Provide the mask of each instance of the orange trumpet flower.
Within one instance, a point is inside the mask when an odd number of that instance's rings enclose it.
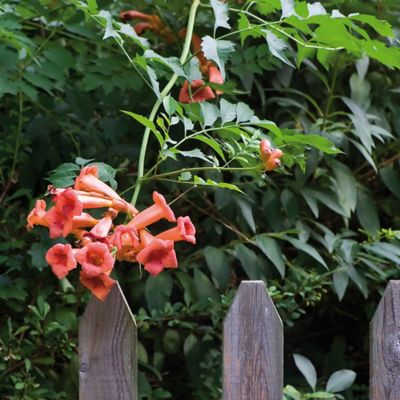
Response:
[[[99,300],[104,301],[106,298],[112,287],[116,284],[116,280],[110,278],[107,274],[103,273],[97,275],[93,275],[91,271],[87,267],[82,267],[80,274],[80,280],[81,284],[91,291],[91,293],[99,299]]]
[[[206,86],[204,80],[195,80],[190,83],[190,92],[189,89],[189,82],[185,81],[180,91],[178,100],[182,103],[191,103],[207,101],[215,98],[215,95],[213,91],[210,87]]]
[[[88,244],[81,249],[76,252],[75,257],[78,262],[86,269],[86,272],[92,275],[98,275],[102,273],[109,275],[113,269],[115,260],[113,258],[107,245],[103,243],[98,242],[94,242]]]
[[[64,277],[68,275],[69,271],[77,267],[77,262],[74,256],[75,249],[72,249],[71,245],[67,244],[67,245],[59,243],[51,247],[47,252],[45,257],[47,262],[51,267],[52,271],[59,279],[63,279]]]
[[[279,149],[275,149],[271,148],[271,145],[269,141],[265,139],[263,139],[260,143],[260,155],[261,159],[263,162],[264,168],[266,171],[270,171],[274,170],[280,166],[281,164],[280,158],[283,156],[283,152]]]
[[[128,10],[120,13],[120,17],[123,21],[140,20],[146,22],[140,22],[134,25],[133,27],[136,33],[139,35],[148,30],[152,31],[165,39],[168,44],[174,43],[174,37],[170,28],[166,26],[159,16],[154,14],[150,15],[134,10]]]
[[[154,276],[159,274],[165,268],[178,268],[176,254],[174,250],[174,242],[169,240],[164,240],[156,238],[144,230],[140,230],[140,237],[141,241],[144,248],[138,254],[136,258],[138,262],[144,265],[144,269]]]
[[[44,218],[46,214],[46,204],[44,200],[37,200],[34,207],[29,214],[27,218],[27,230],[31,230],[35,225],[48,226],[48,222]]]
[[[155,191],[153,194],[153,198],[154,204],[146,209],[142,211],[138,214],[128,223],[128,227],[135,227],[138,231],[164,218],[171,222],[175,222],[176,220],[174,213],[168,205],[165,199],[162,195]]]
[[[168,240],[177,241],[186,241],[192,244],[196,244],[196,239],[195,237],[196,231],[195,227],[188,216],[183,217],[177,217],[177,226],[173,228],[156,235],[156,239]]]

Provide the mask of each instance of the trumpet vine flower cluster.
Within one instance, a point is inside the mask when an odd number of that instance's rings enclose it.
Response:
[[[283,155],[283,153],[280,149],[276,149],[272,148],[270,143],[267,139],[260,140],[260,155],[265,171],[271,171],[277,169],[281,164],[281,160],[280,160]]]
[[[188,216],[176,218],[173,212],[162,195],[156,192],[153,193],[153,204],[140,212],[132,205],[124,200],[109,186],[99,179],[97,166],[83,167],[72,188],[63,189],[49,186],[48,191],[52,198],[52,206],[47,210],[45,200],[37,200],[27,219],[27,228],[31,229],[36,225],[48,227],[50,238],[54,239],[71,235],[75,238],[75,245],[57,243],[47,251],[46,259],[54,274],[61,280],[80,264],[80,282],[98,298],[103,301],[116,281],[110,277],[116,261],[138,262],[152,275],[157,275],[166,268],[177,268],[178,264],[174,246],[175,241],[186,241],[195,245],[195,228]],[[177,224],[172,228],[153,236],[147,227],[163,219]],[[100,219],[96,219],[86,211],[92,209],[107,209]],[[128,223],[116,223],[117,216],[122,213],[128,216]]]

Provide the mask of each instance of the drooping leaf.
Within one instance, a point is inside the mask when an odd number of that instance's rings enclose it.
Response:
[[[288,48],[287,44],[285,40],[281,39],[274,33],[268,30],[263,30],[266,36],[267,43],[270,51],[271,51],[272,55],[279,59],[286,64],[294,68],[294,66],[292,62],[288,59],[284,53],[284,51]]]
[[[228,4],[220,0],[210,0],[210,3],[213,9],[215,17],[215,30],[219,27],[223,27],[229,29],[231,28],[228,22],[229,17],[228,16]]]
[[[227,286],[229,281],[230,275],[230,268],[228,259],[223,250],[211,246],[207,246],[204,250],[204,256],[206,260],[207,265],[213,275],[217,281],[220,288],[224,290]]]
[[[276,240],[266,235],[257,235],[256,238],[256,243],[259,248],[274,265],[278,271],[283,279],[285,275],[285,265],[282,252]]]
[[[218,66],[221,72],[222,77],[225,81],[226,72],[225,74],[225,64],[234,50],[234,43],[230,41],[214,39],[209,36],[204,36],[202,42],[202,49],[206,58],[215,62]]]

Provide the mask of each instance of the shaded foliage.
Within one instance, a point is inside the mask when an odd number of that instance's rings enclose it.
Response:
[[[105,167],[103,178],[113,184],[116,171],[120,189],[131,199],[144,126],[153,133],[146,155],[146,171],[157,165],[144,179],[138,205],[156,188],[168,194],[183,214],[190,214],[198,229],[196,248],[179,247],[180,269],[153,277],[143,276],[138,267],[122,265],[115,273],[137,318],[140,342],[140,392],[143,399],[220,399],[221,353],[221,323],[241,279],[264,279],[286,326],[286,382],[307,393],[306,383],[296,369],[292,354],[307,356],[317,368],[317,388],[323,390],[332,372],[349,368],[358,374],[354,385],[345,392],[345,399],[367,399],[368,369],[367,327],[388,279],[397,278],[400,254],[397,204],[400,196],[398,95],[400,52],[395,44],[398,31],[380,18],[396,24],[400,10],[396,1],[325,1],[326,16],[318,6],[302,2],[259,0],[251,9],[240,1],[231,1],[229,15],[216,0],[199,8],[194,32],[208,38],[202,43],[205,54],[226,70],[227,82],[221,87],[225,94],[210,103],[186,105],[176,103],[180,84],[200,71],[194,61],[181,67],[178,59],[183,43],[178,33],[186,26],[190,3],[178,1],[119,2],[25,1],[0,3],[0,136],[1,191],[0,298],[0,394],[7,399],[68,399],[77,397],[77,320],[88,298],[75,277],[57,282],[43,259],[49,243],[44,234],[36,235],[25,231],[26,214],[36,196],[45,191],[46,177],[59,186],[69,186],[79,167],[90,160],[101,161],[116,168]],[[159,14],[175,35],[171,44],[149,31],[146,42],[118,24],[118,12],[136,7],[145,12]],[[283,168],[265,177],[258,168],[258,139],[267,138],[284,151]],[[155,123],[148,118],[152,106],[173,71],[179,82],[164,100]],[[332,18],[338,8],[343,16],[358,12],[377,16],[356,15],[346,18]],[[228,161],[239,170],[223,170]]]

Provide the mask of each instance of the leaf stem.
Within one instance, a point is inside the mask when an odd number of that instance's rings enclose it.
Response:
[[[150,180],[162,178],[173,175],[178,175],[184,172],[205,171],[210,171],[214,170],[219,171],[252,171],[258,169],[259,169],[259,165],[252,167],[220,167],[216,166],[208,167],[202,167],[184,168],[179,170],[167,172],[165,173],[153,175],[152,176],[147,178],[143,178],[143,180]]]
[[[145,158],[150,132],[150,128],[146,128],[143,137],[139,156],[137,180],[131,203],[135,205],[141,189],[141,184],[143,179]],[[191,41],[197,9],[200,3],[200,0],[193,0],[190,10],[185,40],[180,60],[181,64],[184,64],[189,54]],[[169,93],[172,89],[178,77],[178,74],[173,74],[169,81],[154,104],[148,119],[153,122],[161,105],[163,100]]]

